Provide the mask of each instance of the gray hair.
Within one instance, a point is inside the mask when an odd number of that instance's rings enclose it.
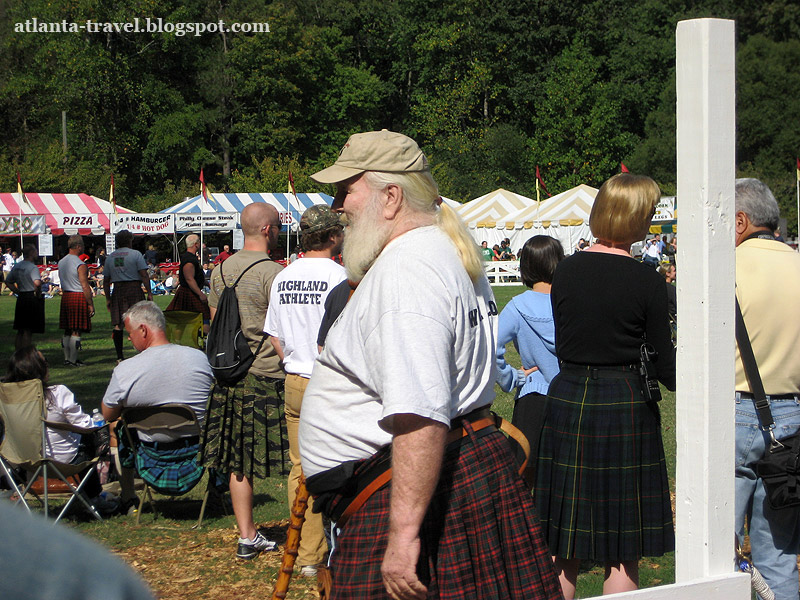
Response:
[[[755,178],[742,178],[735,181],[735,212],[744,212],[748,217],[754,226],[767,228],[773,231],[778,228],[780,213],[777,201],[767,185]]]
[[[157,304],[151,301],[140,301],[126,311],[123,316],[123,323],[129,319],[132,326],[144,324],[153,329],[165,331],[166,325],[164,314]]]

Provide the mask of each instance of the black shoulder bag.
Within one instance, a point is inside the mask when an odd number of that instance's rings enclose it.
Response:
[[[757,474],[763,481],[767,494],[767,500],[770,506],[776,510],[800,506],[800,433],[796,433],[779,441],[774,434],[775,425],[743,318],[737,298],[736,303],[736,338],[745,373],[752,389],[761,430],[769,434],[770,443],[763,457],[756,462],[755,469]]]

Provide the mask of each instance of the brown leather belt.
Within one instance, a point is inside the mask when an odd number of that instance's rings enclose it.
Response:
[[[463,425],[464,422],[470,422],[472,432],[477,432],[493,426],[505,432],[519,443],[525,452],[526,458],[519,470],[520,475],[524,472],[530,453],[529,443],[520,430],[504,419],[489,412],[489,416],[479,418],[474,421],[469,421],[469,415],[462,417],[460,427],[458,424],[448,432],[445,443],[447,451],[451,445],[459,442],[470,433]],[[380,489],[392,479],[392,469],[389,467],[381,473],[358,494],[345,509],[336,523],[338,527],[342,527],[352,515],[356,513],[376,491]]]

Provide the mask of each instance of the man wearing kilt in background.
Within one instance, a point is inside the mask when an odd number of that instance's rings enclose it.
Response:
[[[338,535],[332,557],[333,598],[439,598],[504,599],[561,598],[560,592],[530,495],[516,470],[510,445],[487,412],[493,400],[497,310],[477,249],[456,214],[442,203],[425,157],[413,139],[385,130],[351,136],[334,165],[312,176],[317,181],[338,186],[333,208],[344,212],[349,221],[342,252],[350,280],[361,281],[344,310],[331,329],[304,396],[299,437],[302,465],[317,506],[337,523]],[[366,486],[368,499],[352,501],[351,492]]]
[[[144,300],[145,296],[142,287],[146,290],[147,300],[152,300],[152,296],[149,277],[146,263],[141,253],[131,248],[133,234],[125,229],[116,234],[115,238],[116,250],[106,257],[103,271],[104,275],[103,284],[107,307],[111,314],[111,321],[114,328],[112,334],[118,362],[123,361],[123,315],[127,310],[138,302]],[[112,293],[111,288],[112,283],[114,287]]]
[[[78,359],[81,341],[81,333],[91,331],[91,318],[94,314],[93,296],[88,277],[88,267],[78,256],[83,253],[84,247],[83,239],[79,234],[68,237],[68,253],[58,262],[58,271],[62,293],[60,312],[60,328],[64,330],[62,341],[65,359],[65,365],[74,366],[84,366],[83,362]]]
[[[32,345],[32,333],[43,333],[45,328],[45,307],[41,289],[41,276],[38,268],[35,263],[38,257],[38,252],[34,244],[26,244],[23,248],[23,260],[17,263],[12,269],[5,281],[8,288],[17,295],[13,328],[17,331],[15,346],[15,350]]]
[[[200,238],[195,234],[191,234],[186,237],[187,250],[182,255],[178,273],[180,285],[173,299],[165,311],[182,311],[203,313],[206,334],[211,316],[208,299],[202,290],[205,284],[205,275],[197,256],[200,246]]]
[[[253,559],[263,551],[275,548],[275,543],[267,541],[257,529],[253,520],[253,478],[289,474],[288,445],[283,402],[284,375],[277,353],[263,331],[273,279],[283,268],[268,258],[267,251],[276,246],[281,227],[279,215],[275,208],[265,203],[251,203],[241,213],[241,226],[245,237],[243,249],[215,268],[211,281],[210,302],[213,319],[219,299],[225,286],[232,286],[247,267],[236,288],[242,330],[255,357],[247,375],[233,387],[225,387],[217,383],[213,389],[201,444],[201,460],[204,465],[229,474],[230,494],[240,534],[236,556],[245,560]],[[279,472],[271,472],[271,467],[279,467]]]

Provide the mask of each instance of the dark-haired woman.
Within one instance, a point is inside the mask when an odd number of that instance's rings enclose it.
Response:
[[[48,385],[49,373],[48,364],[42,353],[33,346],[28,346],[14,352],[9,362],[5,382],[19,382],[38,379],[42,382],[47,413],[46,420],[55,422],[66,423],[85,428],[92,428],[92,420],[75,400],[74,394],[64,385]],[[46,455],[60,463],[75,464],[89,460],[95,456],[95,446],[93,436],[46,428]],[[93,477],[87,483],[84,489],[89,497],[93,498],[100,494],[102,488],[97,477]]]
[[[513,298],[501,312],[498,325],[498,343],[496,357],[498,369],[497,382],[504,391],[517,390],[512,423],[524,433],[531,446],[531,454],[525,475],[526,480],[532,485],[534,481],[538,444],[545,412],[547,390],[551,381],[559,372],[558,360],[555,354],[555,332],[550,295],[553,274],[557,265],[564,257],[563,249],[559,241],[548,236],[538,235],[527,240],[520,253],[520,273],[524,285],[530,289]],[[512,341],[521,358],[523,369],[515,369],[505,361],[506,345]]]
[[[614,176],[601,186],[590,214],[590,228],[598,243],[562,261],[554,274],[551,294],[556,332],[556,349],[561,369],[550,385],[537,465],[535,501],[566,600],[573,598],[581,559],[588,559],[605,564],[604,594],[628,591],[638,588],[638,560],[644,556],[659,556],[674,549],[674,532],[658,405],[645,400],[638,372],[642,343],[651,344],[659,354],[654,366],[659,381],[669,389],[675,388],[675,353],[670,338],[665,281],[655,270],[640,263],[630,256],[630,245],[645,236],[661,193],[652,178],[625,173]]]

